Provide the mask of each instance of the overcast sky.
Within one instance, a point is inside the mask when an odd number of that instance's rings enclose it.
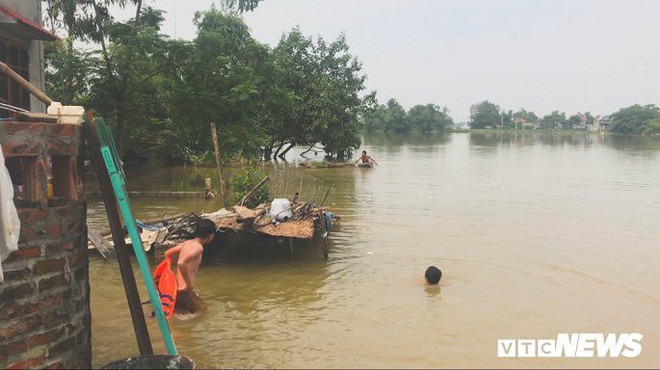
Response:
[[[450,108],[452,117],[458,122],[468,120],[470,105],[486,99],[507,110],[528,109],[542,116],[555,109],[570,114],[588,111],[595,115],[610,113],[636,103],[660,103],[660,1],[556,0],[297,0],[264,0],[255,11],[244,15],[255,39],[274,46],[282,34],[298,24],[307,36],[321,35],[326,41],[335,40],[341,32],[345,32],[351,52],[363,62],[363,70],[367,75],[367,89],[377,91],[380,104],[394,96],[406,109],[418,104],[432,103]],[[208,9],[214,0],[146,0],[145,3],[167,11],[163,32],[174,37],[192,39],[196,35],[192,19],[195,11]]]

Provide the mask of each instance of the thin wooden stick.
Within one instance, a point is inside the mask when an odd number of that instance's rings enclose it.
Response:
[[[211,128],[216,160],[217,165],[218,169],[220,184],[220,189],[223,206],[226,210],[228,205],[227,198],[227,192],[226,185],[223,178],[221,163],[220,149],[217,136],[216,125],[215,121],[210,123]]]

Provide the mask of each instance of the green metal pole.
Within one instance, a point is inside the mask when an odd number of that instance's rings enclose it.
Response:
[[[119,205],[125,223],[132,242],[136,257],[149,295],[168,354],[173,355],[177,355],[177,351],[161,304],[159,295],[153,281],[139,233],[136,226],[131,210],[129,200],[126,194],[125,182],[123,172],[116,166],[113,154],[109,146],[102,146],[101,151],[104,161],[108,170],[113,187],[115,191],[115,196]]]

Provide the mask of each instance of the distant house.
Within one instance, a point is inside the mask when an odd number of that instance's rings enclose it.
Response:
[[[44,90],[44,56],[42,41],[47,40],[57,40],[56,36],[41,26],[41,0],[0,0],[0,60],[33,84],[39,89]],[[36,112],[45,112],[45,105],[4,74],[0,72],[0,102]],[[9,112],[4,109],[0,109],[0,117],[9,117]]]
[[[591,129],[593,131],[608,131],[610,126],[612,122],[612,118],[611,115],[604,115],[600,116],[595,119]]]
[[[513,120],[513,121],[515,128],[520,129],[538,129],[538,125],[535,123],[531,122],[527,122],[524,118],[518,117]]]

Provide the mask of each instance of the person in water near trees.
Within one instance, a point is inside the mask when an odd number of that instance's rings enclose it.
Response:
[[[425,274],[425,283],[428,285],[437,285],[442,277],[442,273],[440,269],[435,266],[430,266],[426,269]]]
[[[177,254],[177,297],[175,305],[175,312],[182,313],[192,313],[201,312],[206,309],[206,305],[197,294],[193,288],[202,259],[203,250],[205,245],[209,243],[214,239],[216,230],[216,225],[207,218],[198,222],[196,226],[193,239],[181,243],[165,252],[165,258],[170,258]]]
[[[372,162],[377,165],[377,163],[375,159],[368,155],[366,151],[362,151],[362,155],[356,160],[355,164],[356,166],[360,164],[369,164]]]

